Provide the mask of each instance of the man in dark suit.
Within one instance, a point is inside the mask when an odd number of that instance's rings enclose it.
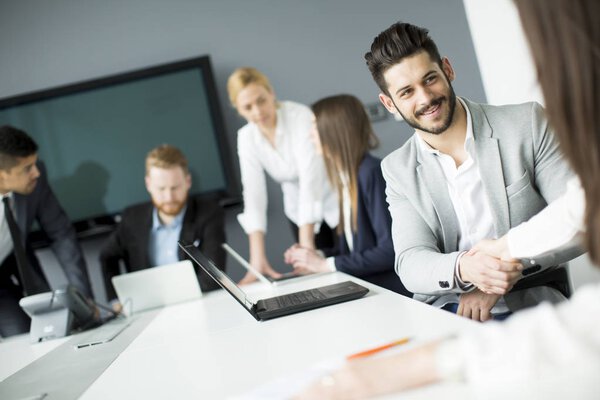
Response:
[[[65,273],[68,281],[90,299],[92,294],[85,262],[72,225],[59,203],[48,183],[44,165],[37,158],[38,145],[24,132],[11,126],[1,126],[0,131],[0,194],[4,203],[0,206],[0,335],[5,337],[25,332],[29,329],[30,319],[20,308],[19,301],[24,295],[31,295],[51,290],[27,237],[35,220],[50,239],[52,249]],[[16,244],[12,239],[16,237]]]
[[[162,145],[150,151],[146,158],[146,172],[145,183],[152,201],[129,207],[123,212],[121,222],[102,248],[100,258],[105,284],[107,299],[113,302],[113,307],[120,308],[115,301],[116,295],[111,281],[112,277],[120,273],[119,261],[123,260],[126,271],[130,272],[175,262],[185,259],[184,255],[177,245],[179,239],[195,245],[221,268],[225,266],[225,253],[221,246],[225,239],[223,210],[216,202],[187,195],[192,184],[186,158],[180,150],[170,145]],[[210,291],[220,287],[204,271],[196,270],[202,291]]]

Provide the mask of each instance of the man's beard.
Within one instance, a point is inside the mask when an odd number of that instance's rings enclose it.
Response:
[[[175,216],[179,214],[183,209],[187,203],[185,201],[181,202],[161,203],[157,203],[153,201],[155,208],[160,212],[165,215],[171,216]]]
[[[394,105],[407,124],[415,129],[432,134],[437,135],[441,134],[449,128],[453,121],[456,104],[456,96],[452,86],[448,81],[450,90],[448,97],[442,96],[435,99],[415,112],[417,118],[418,117],[431,107],[439,106],[442,107],[444,102],[448,101],[449,109],[447,117],[443,122],[442,126],[435,128],[428,128],[418,123],[416,119],[409,118],[402,113],[394,103]]]

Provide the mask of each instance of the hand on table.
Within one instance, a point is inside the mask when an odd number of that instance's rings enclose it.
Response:
[[[250,262],[251,266],[258,271],[260,271],[262,274],[270,276],[274,278],[278,278],[282,275],[273,269],[267,259],[253,260],[251,258]],[[255,275],[249,271],[248,271],[244,277],[237,283],[241,285],[250,283],[256,281],[257,279]]]
[[[468,293],[464,293],[460,295],[457,315],[483,322],[492,318],[490,311],[501,297],[501,295],[484,293],[477,289],[476,289]]]

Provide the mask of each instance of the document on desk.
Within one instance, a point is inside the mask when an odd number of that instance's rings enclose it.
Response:
[[[259,386],[247,393],[237,396],[232,397],[232,399],[239,400],[277,400],[291,398],[300,392],[314,382],[332,373],[342,367],[347,360],[343,357],[323,361],[306,370],[300,371],[268,382]]]
[[[250,392],[233,398],[237,400],[254,400],[265,399],[269,400],[274,399],[290,398],[299,393],[313,383],[321,379],[326,379],[330,375],[342,367],[346,363],[359,358],[388,356],[405,350],[404,346],[411,342],[410,338],[407,337],[395,340],[383,344],[379,343],[355,353],[350,354],[344,357],[333,358],[322,361],[305,370],[296,372],[280,378],[271,381],[257,387]]]

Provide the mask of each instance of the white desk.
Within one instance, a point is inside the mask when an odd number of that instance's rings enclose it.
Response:
[[[254,298],[267,297],[351,279],[369,288],[370,292],[365,298],[259,323],[231,297],[224,291],[209,294],[197,301],[176,305],[140,316],[146,326],[82,395],[81,399],[182,399],[186,398],[219,399],[241,395],[264,383],[308,369],[325,360],[337,358],[403,337],[413,337],[416,344],[456,332],[474,325],[470,321],[406,298],[341,273],[333,273],[272,288],[259,283],[243,288]],[[7,378],[4,355],[15,357],[17,340],[0,343],[1,379]],[[444,387],[443,393],[446,399],[453,394],[463,399],[468,395],[462,386]],[[28,347],[21,345],[27,356],[20,366],[35,359],[37,345]],[[410,398],[427,398],[440,388],[432,388],[410,393]],[[51,391],[46,399],[53,399]]]

